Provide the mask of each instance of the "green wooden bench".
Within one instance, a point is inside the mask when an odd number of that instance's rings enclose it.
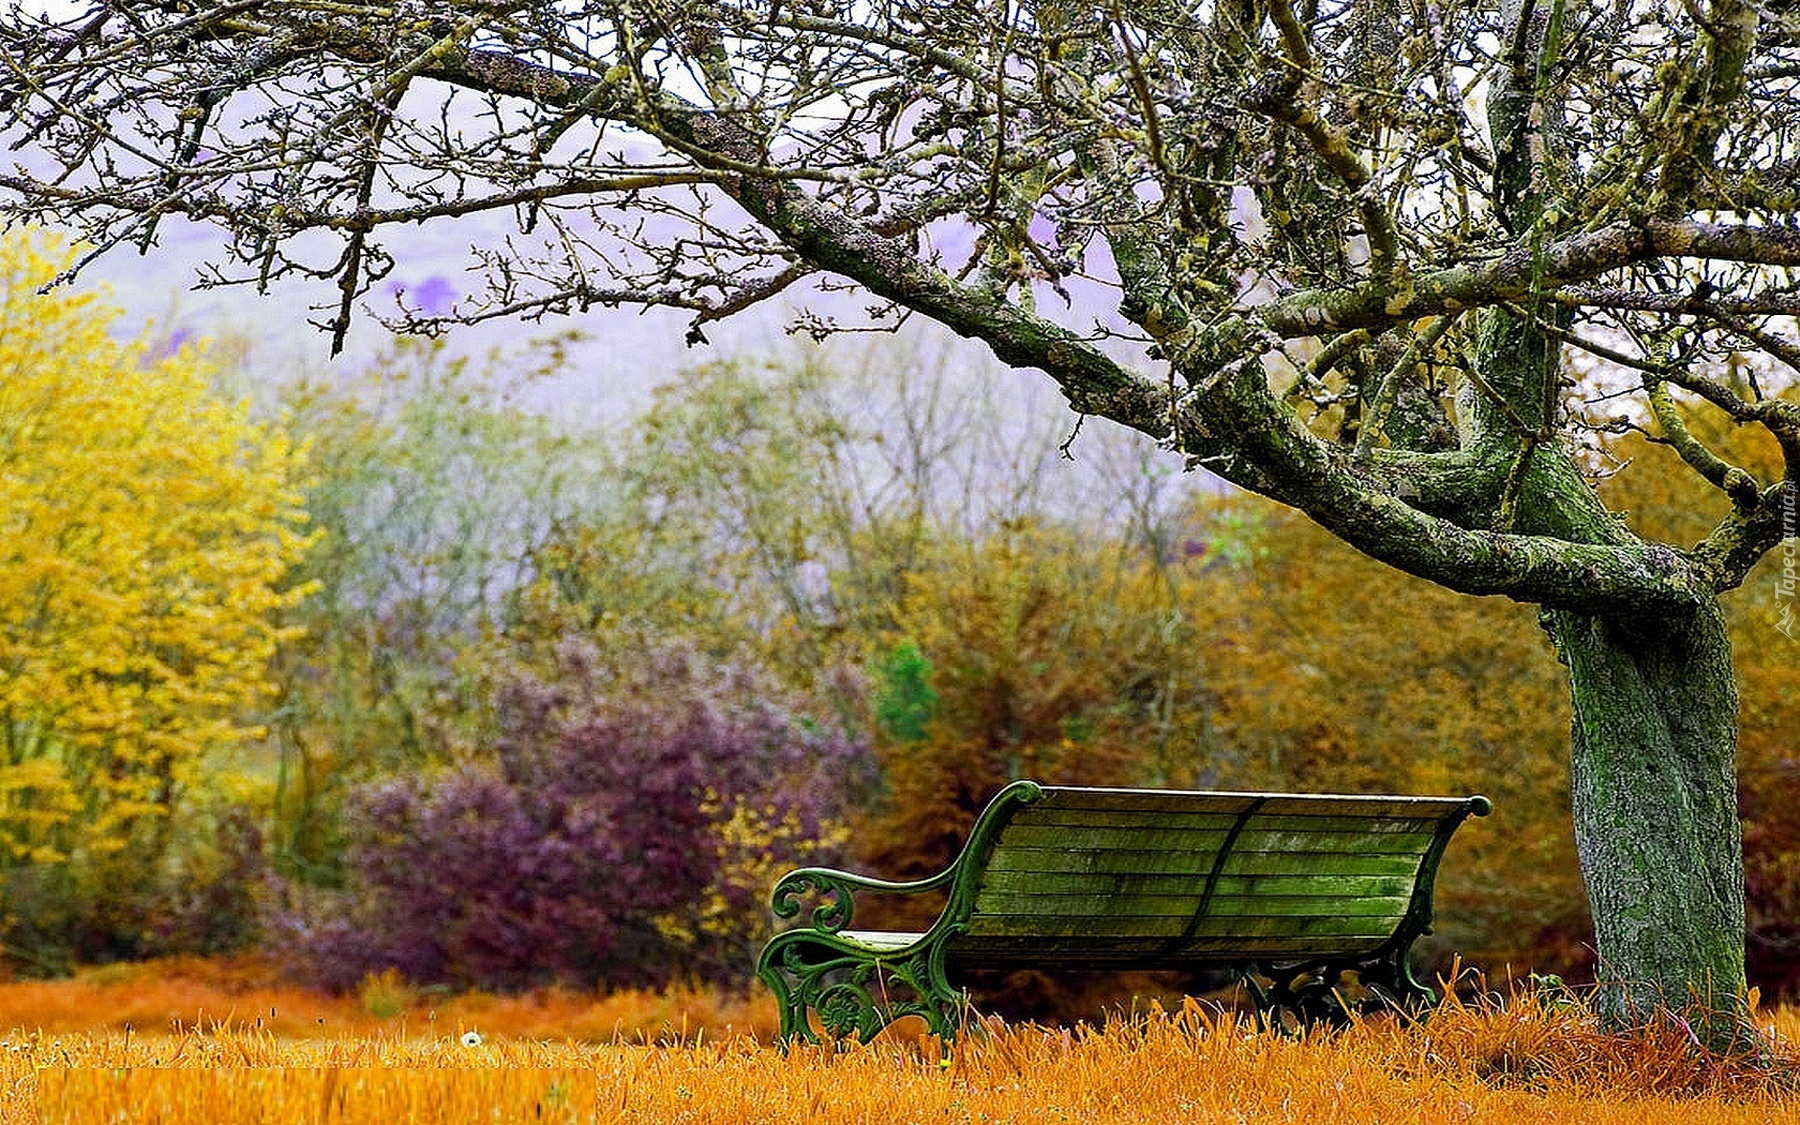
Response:
[[[1407,963],[1410,946],[1431,929],[1434,875],[1449,839],[1466,816],[1489,813],[1486,797],[1339,796],[1055,787],[1020,780],[1004,788],[980,815],[961,854],[946,871],[925,880],[897,883],[824,868],[792,870],[773,889],[772,908],[781,919],[799,915],[801,895],[816,896],[807,923],[772,937],[758,959],[757,974],[779,998],[782,1042],[818,1040],[809,1009],[829,1036],[869,1039],[894,1018],[916,1014],[946,1040],[956,1034],[966,1007],[950,976],[963,968],[1226,969],[1243,979],[1265,1022],[1341,1022],[1353,972],[1356,994],[1406,1012],[1435,1001],[1435,992],[1415,980]],[[852,930],[855,891],[907,894],[945,890],[948,902],[935,922],[923,933]]]

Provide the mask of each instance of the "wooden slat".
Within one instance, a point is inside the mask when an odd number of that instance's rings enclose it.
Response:
[[[1332,898],[1324,896],[1238,895],[1215,894],[1207,903],[1206,918],[1228,918],[1266,916],[1274,917],[1349,918],[1391,918],[1397,923],[1412,902],[1410,893],[1392,896]]]
[[[1168,811],[1238,813],[1255,803],[1261,795],[1183,791],[1143,790],[1117,790],[1098,788],[1065,788],[1045,787],[1045,797],[1033,807],[1058,807],[1074,809]]]
[[[1120,873],[1206,876],[1213,857],[1208,853],[1175,853],[1149,849],[1073,850],[1051,847],[1043,848],[1014,848],[996,852],[989,863],[988,872],[1022,872]],[[1414,876],[1419,868],[1420,855],[1411,853],[1247,853],[1234,850],[1224,869],[1225,876],[1301,875],[1307,876],[1352,875]]]
[[[1226,918],[1209,917],[1201,921],[1192,932],[1193,937],[1234,941],[1265,937],[1321,938],[1325,937],[1388,936],[1398,927],[1399,918],[1373,918],[1351,917],[1329,918],[1262,917]]]
[[[1020,941],[1058,940],[1087,941],[1096,951],[1123,941],[1155,939],[1169,941],[1210,941],[1222,949],[1265,949],[1273,945],[1305,945],[1322,949],[1358,948],[1389,939],[1395,928],[1359,918],[1317,920],[1301,925],[1290,918],[1259,918],[1229,927],[1206,925],[1189,935],[1181,918],[1122,918],[1103,931],[1094,931],[1094,918],[1040,918],[1034,914],[987,914],[971,923],[967,933],[974,938],[1013,938]]]
[[[997,844],[999,850],[1020,847],[1083,849],[1151,849],[1177,851],[1214,851],[1226,841],[1228,834],[1226,829],[1143,828],[1108,826],[1077,826],[1014,824],[1004,829]]]
[[[1189,919],[1183,917],[1098,916],[1087,914],[1068,916],[991,913],[972,916],[968,933],[986,936],[1033,936],[1083,938],[1101,945],[1113,938],[1146,937],[1179,937],[1187,930]],[[1391,933],[1394,925],[1383,925],[1383,920],[1352,917],[1311,918],[1257,917],[1253,918],[1204,918],[1195,932],[1199,936],[1218,937],[1297,936],[1320,937],[1364,936]]]
[[[1330,874],[1416,876],[1421,860],[1420,854],[1359,853],[1280,853],[1246,852],[1235,849],[1224,866],[1224,876],[1254,876],[1287,875],[1322,876]]]
[[[921,932],[865,931],[843,931],[838,936],[858,943],[873,949],[885,952],[903,948],[914,943],[925,935]]]
[[[1365,832],[1304,832],[1263,830],[1252,824],[1244,829],[1233,844],[1233,853],[1263,853],[1422,854],[1431,846],[1435,833]]]
[[[1343,815],[1430,819],[1438,821],[1465,812],[1468,802],[1461,798],[1373,796],[1351,796],[1271,795],[1258,811],[1274,815],[1335,816]]]
[[[1263,875],[1222,875],[1217,882],[1214,895],[1271,895],[1291,897],[1319,897],[1333,899],[1368,897],[1403,897],[1410,900],[1416,881],[1414,874],[1398,875],[1384,874],[1289,872]]]
[[[985,891],[978,896],[975,909],[977,914],[1060,916],[1106,919],[1129,916],[1191,918],[1201,898],[1197,891],[1181,895],[1162,895],[1126,892],[1109,894],[1091,894]]]
[[[1289,832],[1294,833],[1373,834],[1419,835],[1429,838],[1437,832],[1440,821],[1413,817],[1382,817],[1279,815],[1260,810],[1247,819],[1245,830]]]
[[[1174,852],[1156,848],[1074,849],[1052,845],[1037,847],[1013,846],[996,850],[990,859],[987,871],[1105,873],[1178,874],[1205,876],[1212,866],[1212,853],[1205,851]]]
[[[1141,893],[1197,896],[1205,888],[1205,872],[1183,873],[1034,872],[990,869],[981,880],[981,890],[1046,893],[1087,894]],[[1219,878],[1215,893],[1221,895],[1270,894],[1292,896],[1316,896],[1334,899],[1371,896],[1410,896],[1415,882],[1411,875],[1371,874],[1283,874],[1267,875],[1226,875]]]
[[[1095,810],[1071,809],[1059,806],[1024,806],[1015,812],[1010,823],[1014,827],[1025,825],[1055,825],[1085,827],[1096,826],[1214,830],[1228,831],[1239,818],[1238,813],[1210,811],[1122,809],[1118,810],[1099,809]]]
[[[949,960],[962,963],[1016,964],[1024,960],[1033,965],[1075,964],[1080,965],[1145,964],[1160,960],[1171,944],[1167,938],[1120,939],[1098,948],[1094,942],[1077,939],[992,937],[965,935],[957,938],[948,946]]]
[[[949,960],[956,965],[1004,967],[1012,966],[1140,968],[1182,966],[1233,966],[1256,960],[1276,961],[1364,953],[1377,949],[1391,935],[1383,934],[1352,938],[1339,935],[1317,940],[1303,937],[1263,937],[1247,939],[1194,939],[1174,943],[1152,939],[1113,942],[1103,946],[1077,939],[962,936],[949,945]]]
[[[1196,899],[1205,886],[1205,873],[1106,873],[1061,871],[1053,872],[1024,872],[1012,870],[989,870],[980,882],[982,893],[990,892],[1089,894],[1137,893],[1186,896],[1190,901]]]
[[[1137,893],[1095,894],[989,891],[981,893],[976,904],[977,914],[997,914],[1109,918],[1124,917],[1192,917],[1200,903],[1200,894],[1164,895]],[[1304,918],[1373,917],[1400,919],[1412,900],[1409,894],[1400,896],[1364,897],[1249,895],[1216,895],[1207,902],[1206,917],[1233,918],[1268,916]]]
[[[1208,791],[1142,790],[1045,786],[1043,798],[1033,807],[1057,806],[1067,808],[1121,810],[1157,810],[1238,812],[1259,801],[1263,810],[1273,814],[1386,816],[1415,817],[1441,820],[1467,809],[1466,798],[1331,794],[1322,795]]]
[[[1079,938],[1101,944],[1115,938],[1175,938],[1182,934],[1189,919],[1183,915],[1156,917],[1082,915],[1071,917],[1048,917],[1037,914],[979,913],[971,918],[968,932],[973,935],[998,936]]]

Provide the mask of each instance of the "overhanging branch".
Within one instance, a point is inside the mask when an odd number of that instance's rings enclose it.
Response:
[[[1266,305],[1244,310],[1282,337],[1306,337],[1361,328],[1379,328],[1417,318],[1528,298],[1534,286],[1560,288],[1597,279],[1627,266],[1662,258],[1688,258],[1773,266],[1800,266],[1800,228],[1759,225],[1709,223],[1687,220],[1646,219],[1640,222],[1620,222],[1548,242],[1539,256],[1529,247],[1518,247],[1494,262],[1419,274],[1408,290],[1395,292],[1376,280],[1337,290],[1315,290],[1288,295]]]

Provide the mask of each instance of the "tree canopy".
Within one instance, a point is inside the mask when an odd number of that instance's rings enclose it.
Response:
[[[172,217],[220,225],[230,236],[211,283],[324,282],[323,325],[340,345],[353,313],[389,269],[385,230],[497,211],[517,219],[517,236],[476,250],[488,288],[444,317],[401,310],[410,327],[638,304],[691,309],[694,341],[710,322],[776,296],[853,284],[878,325],[918,313],[1056,380],[1074,409],[1150,433],[1193,464],[1298,509],[1368,555],[1455,590],[1534,602],[1571,676],[1576,834],[1618,1012],[1742,988],[1743,893],[1733,770],[1737,701],[1718,598],[1794,527],[1800,430],[1792,268],[1800,264],[1800,16],[1745,0],[1666,5],[1637,0],[1221,0],[1111,4],[782,0],[416,0],[388,5],[342,0],[100,0],[71,15],[0,16],[0,129],[31,157],[0,178],[14,214],[75,225],[96,249],[149,248]],[[1668,544],[1638,535],[1595,496],[1597,430],[1646,429],[1730,504],[1698,543]],[[1702,407],[1773,436],[1784,456],[1773,473],[1734,464],[1695,434],[1683,411]],[[827,303],[803,317],[819,333],[850,324]],[[1122,319],[1096,322],[1096,294]]]
[[[1502,322],[1470,312],[1495,308],[1544,347],[1570,343],[1626,371],[1660,421],[1670,389],[1695,395],[1798,448],[1796,407],[1714,373],[1707,361],[1746,351],[1800,359],[1766,318],[1796,311],[1795,292],[1772,268],[1798,264],[1794,18],[1733,0],[1680,12],[1640,3],[1226,3],[1114,9],[1102,5],[597,3],[195,4],[112,0],[64,20],[11,15],[5,29],[10,130],[58,166],[0,177],[30,215],[75,223],[97,247],[150,246],[168,215],[221,224],[233,237],[214,282],[317,277],[336,286],[327,324],[340,339],[361,297],[385,275],[384,228],[496,210],[517,214],[521,237],[483,250],[490,288],[452,314],[462,320],[641,303],[693,308],[694,330],[818,274],[850,279],[900,310],[919,311],[1059,380],[1074,406],[1156,434],[1227,479],[1302,508],[1372,555],[1454,588],[1594,611],[1678,606],[1734,583],[1781,532],[1779,493],[1683,440],[1693,466],[1737,502],[1734,514],[1680,561],[1569,510],[1553,517],[1521,502],[1529,450],[1569,427],[1615,422],[1613,398],[1566,400],[1557,377],[1527,389],[1463,378],[1455,366]],[[1078,278],[1110,286],[1153,363],[1127,363],[1095,327],[1053,313]]]

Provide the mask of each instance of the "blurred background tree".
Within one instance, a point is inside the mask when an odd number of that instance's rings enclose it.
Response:
[[[358,382],[303,379],[284,387],[279,405],[287,425],[311,443],[313,471],[305,502],[318,534],[289,579],[315,592],[286,615],[294,630],[278,656],[281,697],[273,725],[278,807],[270,842],[282,869],[315,882],[336,880],[342,841],[336,825],[346,786],[357,780],[443,761],[492,733],[483,679],[506,598],[533,577],[536,553],[603,493],[590,436],[568,431],[520,402],[537,376],[561,366],[565,338],[551,338],[475,366],[431,341],[399,339]]]
[[[280,620],[310,589],[283,578],[307,547],[301,496],[303,456],[283,428],[259,422],[215,390],[216,372],[196,346],[117,341],[109,334],[118,313],[93,293],[36,292],[72,260],[73,250],[52,236],[24,234],[0,240],[0,649],[0,871],[6,906],[0,936],[13,960],[43,971],[86,960],[143,954],[205,898],[204,889],[240,870],[194,863],[197,841],[242,822],[242,814],[214,815],[237,804],[257,808],[264,796],[235,766],[262,732],[247,716],[276,690],[269,658],[294,632]],[[241,928],[247,907],[235,891],[218,930]]]

